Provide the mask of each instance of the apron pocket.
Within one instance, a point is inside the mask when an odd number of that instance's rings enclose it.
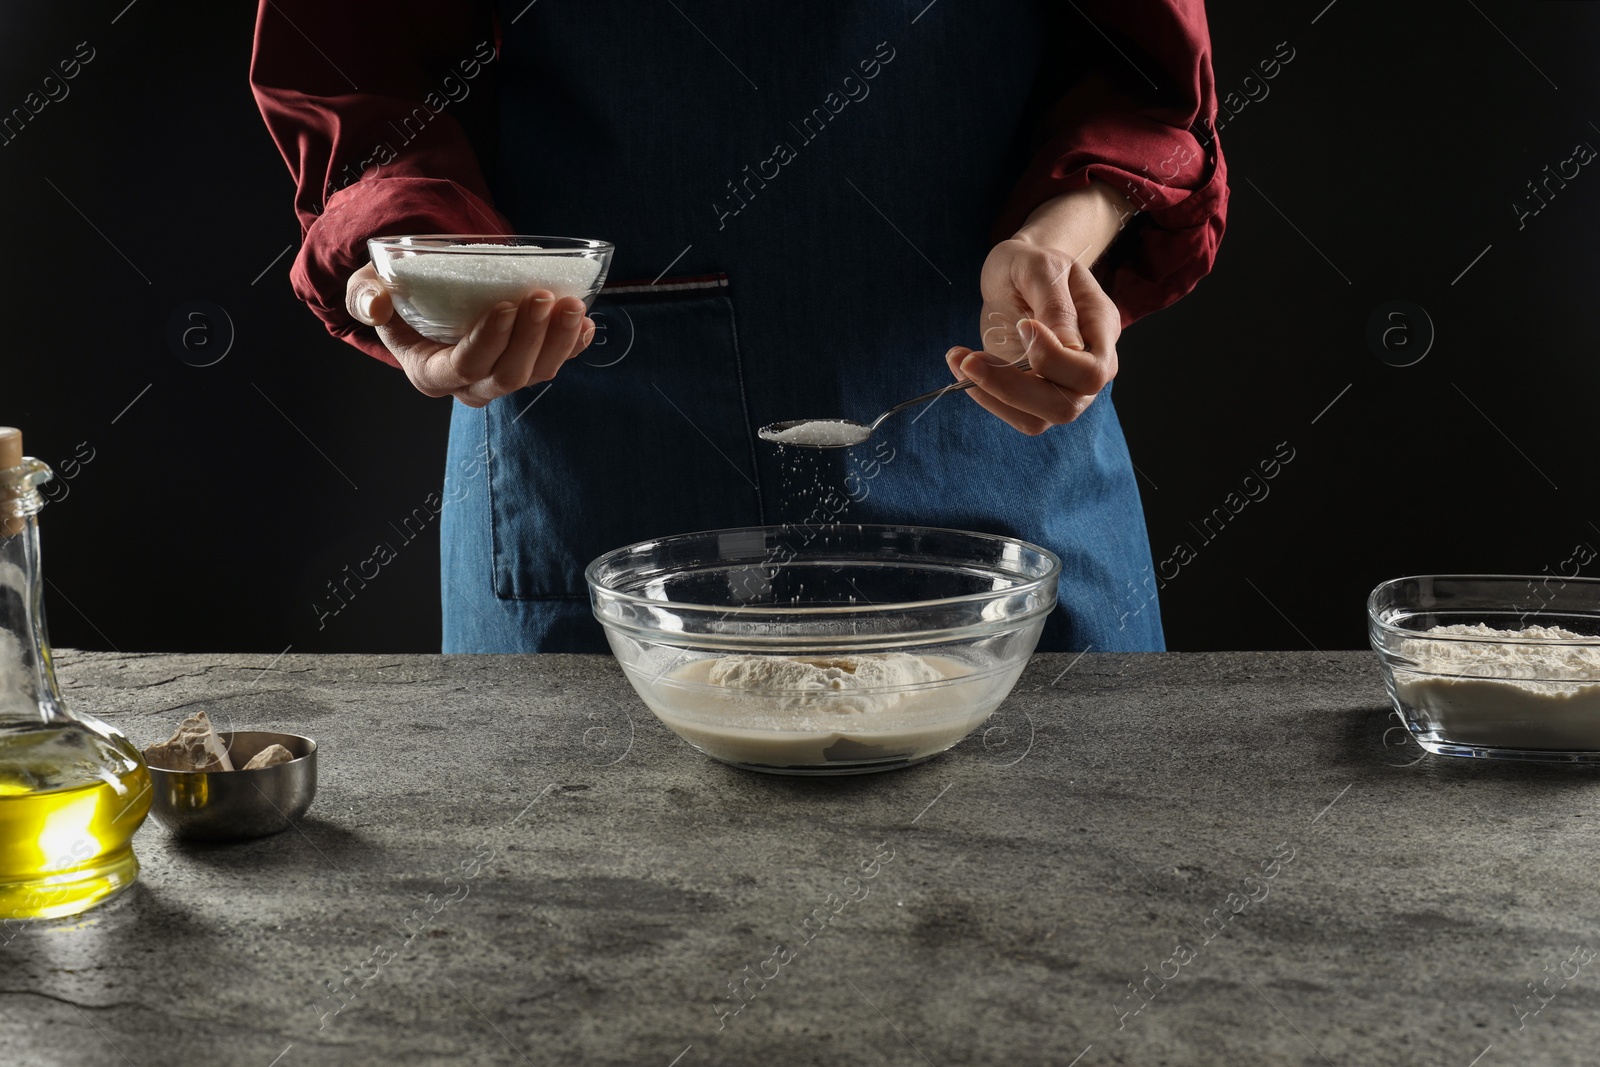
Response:
[[[552,382],[538,384],[492,402],[486,409],[494,587],[498,597],[512,599],[588,597],[582,569],[603,551],[657,536],[762,523],[753,429],[749,424],[733,308],[723,278],[708,281],[603,291],[593,310],[598,338],[585,353],[567,363]]]

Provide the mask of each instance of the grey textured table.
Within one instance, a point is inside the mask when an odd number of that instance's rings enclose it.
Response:
[[[692,1067],[702,1064],[1425,1064],[1592,1063],[1600,1033],[1600,900],[1592,874],[1600,785],[1593,772],[1426,758],[1394,728],[1372,656],[1365,653],[1038,656],[986,732],[918,768],[859,778],[795,780],[742,773],[700,757],[654,721],[607,657],[135,657],[66,652],[59,667],[72,706],[114,721],[141,744],[164,735],[187,707],[206,706],[225,728],[280,727],[322,742],[319,799],[298,829],[248,844],[202,847],[176,843],[152,820],[136,839],[144,870],[133,890],[76,920],[34,924],[0,936],[0,1062],[7,1064],[627,1064]]]

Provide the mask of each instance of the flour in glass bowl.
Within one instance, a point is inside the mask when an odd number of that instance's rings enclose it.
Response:
[[[714,660],[706,672],[709,684],[735,689],[759,692],[768,697],[776,708],[786,711],[815,710],[830,714],[857,714],[882,710],[904,699],[902,692],[878,693],[874,690],[938,681],[947,676],[923,657],[897,652],[888,654],[811,659],[777,656],[733,655]]]
[[[862,760],[919,760],[943,751],[979,727],[1009,691],[1027,661],[1001,673],[945,655],[890,652],[812,657],[736,655],[694,660],[655,678],[639,691],[653,712],[676,734],[711,756],[738,765],[771,768],[819,767]]]
[[[1442,740],[1452,743],[1518,749],[1600,751],[1600,643],[1593,637],[1559,627],[1532,626],[1517,630],[1498,629],[1482,624],[1454,624],[1436,627],[1397,643],[1397,651],[1413,665],[1394,667],[1396,694],[1411,713]]]

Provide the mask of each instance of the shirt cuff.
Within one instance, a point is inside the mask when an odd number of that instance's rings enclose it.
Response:
[[[1228,196],[1225,161],[1209,120],[1200,120],[1197,132],[1179,129],[1134,113],[1112,111],[1097,115],[1041,151],[1018,186],[996,230],[997,239],[1009,238],[1041,203],[1099,180],[1127,198],[1136,212],[1094,271],[1121,312],[1122,327],[1187,295],[1211,269],[1224,232]]]
[[[370,261],[365,241],[370,237],[415,234],[506,235],[513,227],[488,202],[452,180],[393,176],[359,181],[329,197],[325,211],[308,228],[290,274],[293,289],[334,336],[397,368],[400,364],[378,338],[375,330],[349,317],[344,298],[350,274]]]

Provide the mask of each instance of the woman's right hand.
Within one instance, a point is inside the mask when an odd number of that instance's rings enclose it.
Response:
[[[429,397],[451,396],[474,408],[529,385],[553,379],[562,364],[586,348],[595,334],[595,323],[585,315],[584,303],[576,297],[555,298],[548,290],[535,290],[519,305],[504,301],[489,310],[458,343],[451,345],[426,339],[396,315],[389,291],[370,263],[352,274],[347,284],[347,311],[358,321],[375,327],[380,339],[399,362],[414,387]]]

